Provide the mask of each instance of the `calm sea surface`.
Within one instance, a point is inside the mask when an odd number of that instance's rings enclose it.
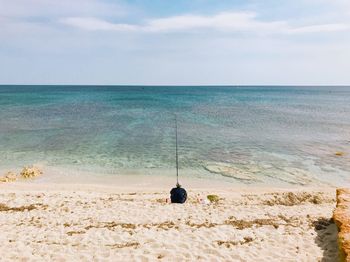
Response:
[[[178,119],[179,155],[181,172],[189,175],[248,184],[317,185],[339,185],[350,184],[350,88],[344,87],[199,87],[77,86],[0,86],[0,169],[5,170],[31,164],[38,164],[51,168],[67,168],[78,171],[86,171],[117,175],[134,172],[149,174],[169,171],[173,173],[175,145],[174,114]]]

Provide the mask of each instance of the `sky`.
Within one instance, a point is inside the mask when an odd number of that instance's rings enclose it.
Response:
[[[111,85],[350,85],[350,0],[245,0],[59,0],[0,0],[0,84],[88,84]]]

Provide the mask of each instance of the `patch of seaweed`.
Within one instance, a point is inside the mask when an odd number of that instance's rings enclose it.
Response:
[[[240,230],[242,230],[246,228],[250,228],[254,226],[260,227],[263,226],[271,225],[272,226],[276,229],[279,227],[280,223],[279,223],[274,219],[266,218],[268,219],[257,219],[249,221],[243,220],[234,220],[230,219],[225,221],[225,225],[230,225],[235,227]]]
[[[286,224],[284,225],[288,225],[291,226],[296,227],[300,226],[301,221],[300,220],[298,217],[294,217],[294,216],[289,218],[281,214],[279,214],[278,217],[279,218],[285,222]]]
[[[219,224],[206,221],[203,223],[198,224],[192,223],[189,221],[187,221],[186,224],[187,225],[191,227],[200,228],[211,228],[219,225]]]
[[[238,220],[233,217],[229,217],[229,219],[224,222],[226,225],[230,225],[235,227],[240,230],[242,230],[246,228],[250,228],[254,226],[258,227],[267,226],[272,226],[276,229],[280,226],[289,226],[296,227],[300,226],[300,221],[296,218],[294,217],[288,218],[282,215],[280,215],[276,218],[266,218],[250,220]],[[285,223],[280,223],[283,221]]]
[[[217,223],[211,222],[207,220],[201,223],[194,223],[187,220],[184,224],[192,228],[212,228],[217,226],[221,226],[228,225],[233,226],[240,230],[242,230],[246,228],[250,228],[254,226],[258,227],[265,226],[272,226],[277,229],[280,226],[291,226],[296,227],[300,225],[300,222],[296,217],[288,218],[282,215],[277,216],[279,217],[269,218],[265,218],[250,220],[241,220],[230,217],[222,223]],[[138,227],[142,227],[148,229],[154,228],[159,229],[167,230],[172,229],[179,229],[179,225],[171,221],[166,221],[161,223],[139,224],[123,223],[109,222],[105,222],[99,223],[95,225],[89,225],[85,227],[85,230],[88,230],[92,228],[106,228],[110,230],[114,230],[117,227],[130,230],[134,230]],[[70,225],[68,223],[65,227]]]
[[[125,248],[130,247],[137,248],[140,244],[137,242],[126,242],[128,243],[123,243],[121,244],[117,243],[118,244],[105,245],[108,247],[121,249],[119,248]]]
[[[166,199],[160,198],[154,200],[156,203],[165,204],[167,203]]]
[[[165,230],[168,230],[172,228],[178,228],[178,226],[176,226],[174,222],[170,221],[164,221],[166,222],[159,223],[155,224],[157,223],[151,224],[145,224],[141,225],[145,228],[151,229],[149,228],[154,227]]]
[[[68,230],[67,235],[71,236],[75,234],[83,234],[87,232],[80,230],[82,231],[69,231]]]
[[[10,211],[19,212],[29,211],[33,210],[38,209],[39,206],[41,206],[45,208],[47,208],[47,205],[39,204],[41,203],[35,204],[25,205],[17,207],[10,207],[5,204],[1,203],[0,204],[0,212],[6,212]]]
[[[133,202],[136,200],[132,198],[119,198],[118,201],[122,201]]]
[[[280,194],[280,193],[267,194],[273,197],[272,199],[268,199],[263,201],[262,204],[271,206],[278,205],[290,206],[299,205],[306,203],[309,203],[317,205],[318,204],[327,203],[331,202],[330,200],[325,198],[324,194],[319,192],[311,194],[306,192],[295,193],[291,192],[286,192],[288,193],[284,193]]]
[[[96,225],[90,225],[85,227],[86,230],[88,230],[92,228],[106,228],[110,230],[114,229],[116,227],[120,227],[126,229],[135,229],[137,225],[129,223],[125,223],[107,222],[103,222]]]
[[[117,227],[120,227],[124,229],[133,229],[131,230],[137,229],[135,228],[139,226],[142,227],[149,229],[152,228],[156,228],[166,230],[168,230],[172,228],[178,229],[178,227],[174,222],[170,221],[164,221],[166,222],[159,223],[145,224],[141,224],[137,225],[137,224],[126,223],[106,222],[100,223],[96,225],[90,225],[85,227],[85,230],[88,230],[92,228],[106,228],[110,230],[112,230]]]
[[[244,237],[244,240],[240,241],[221,241],[223,240],[215,241],[215,243],[216,243],[220,246],[224,246],[228,248],[230,248],[232,246],[241,245],[249,243],[253,241],[253,238],[251,237]]]

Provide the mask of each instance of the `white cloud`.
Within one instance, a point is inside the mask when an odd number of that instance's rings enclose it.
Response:
[[[260,30],[265,32],[272,31],[280,30],[285,27],[285,23],[280,21],[274,22],[266,22],[257,20],[257,15],[252,12],[224,12],[226,13],[221,13],[211,16],[189,15],[176,16],[172,17],[150,20],[145,27],[148,31],[179,31],[195,29],[213,29],[223,31],[258,31]]]
[[[141,25],[136,24],[114,23],[101,19],[90,17],[72,17],[61,19],[61,23],[84,30],[95,31],[99,30],[110,31],[156,32],[184,32],[194,30],[214,30],[224,32],[240,32],[258,34],[297,34],[322,33],[344,31],[350,30],[350,24],[342,23],[307,25],[292,26],[285,21],[264,21],[258,20],[257,14],[252,12],[226,12],[210,16],[192,15],[188,15],[174,16],[166,18],[159,18],[147,20]]]
[[[80,29],[89,30],[126,31],[157,32],[164,32],[185,31],[205,29],[222,31],[239,32],[273,33],[272,32],[282,31],[286,29],[286,23],[280,21],[266,22],[257,20],[256,14],[251,12],[227,12],[225,13],[221,13],[211,16],[189,15],[174,16],[172,17],[147,20],[146,22],[140,25],[132,24],[113,23],[100,19],[88,17],[73,17],[61,19],[60,22]]]
[[[251,10],[251,12],[220,12],[209,15],[200,15],[201,10],[206,13],[210,9],[198,4],[196,8],[188,8],[185,14],[164,16],[164,10],[148,8],[142,1],[106,0],[0,0],[0,83],[39,83],[156,84],[230,84],[234,83],[255,84],[314,84],[349,83],[350,79],[347,69],[350,65],[350,35],[345,31],[350,30],[350,17],[346,15],[350,7],[350,0],[304,0],[288,1],[278,6],[274,0],[259,1],[259,6],[249,5],[241,5],[216,8],[215,10]]]
[[[102,16],[106,17],[113,16],[113,17],[120,16],[127,14],[126,6],[119,4],[119,1],[108,2],[96,0],[61,0],[57,1],[49,0],[0,0],[0,16],[16,19],[25,20],[29,18],[51,19],[59,17],[72,16]]]
[[[108,22],[107,21],[91,17],[71,17],[69,18],[61,19],[60,22],[67,25],[75,27],[81,29],[91,31],[103,30],[104,31],[130,31],[137,30],[137,26],[129,24],[116,24]]]
[[[62,0],[58,1],[46,0],[0,0],[0,21],[3,31],[11,32],[22,31],[21,28],[30,28],[35,27],[38,31],[40,26],[46,30],[59,24],[68,26],[83,30],[92,31],[101,31],[157,33],[200,31],[216,31],[230,33],[236,32],[259,35],[284,34],[308,34],[338,32],[350,30],[350,21],[343,17],[343,20],[330,23],[324,17],[320,16],[318,20],[306,20],[295,26],[292,20],[262,20],[256,12],[223,12],[211,15],[200,15],[188,14],[143,20],[130,23],[123,23],[113,22],[127,14],[127,5],[122,4],[123,0],[112,1],[90,0]],[[350,6],[348,0],[334,0],[332,5],[338,8]],[[317,0],[300,0],[305,1],[310,4]],[[327,0],[323,0],[325,5]]]
[[[350,29],[350,24],[347,24],[337,23],[335,24],[324,24],[316,25],[304,26],[290,29],[289,32],[292,33],[312,33],[331,32],[346,31]]]
[[[68,21],[82,24],[87,23],[85,30],[96,23],[95,18],[90,18],[90,24],[86,18],[83,23],[74,17],[103,17],[106,19],[110,17],[122,17],[128,14],[129,9],[126,5],[120,4],[122,0],[107,1],[95,0],[61,0],[57,1],[49,0],[0,0],[0,37],[1,41],[10,41],[10,39],[18,39],[22,38],[31,39],[43,38],[45,42],[47,36],[65,32],[57,23],[64,17],[71,17]],[[99,25],[94,29],[99,30],[103,28],[109,29],[105,22],[101,20]],[[124,27],[120,25],[119,28]]]

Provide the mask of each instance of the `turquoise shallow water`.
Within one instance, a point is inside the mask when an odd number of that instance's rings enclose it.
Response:
[[[350,88],[346,87],[216,87],[86,86],[0,86],[0,168],[4,170],[35,163],[49,167],[64,168],[80,171],[97,171],[101,173],[119,175],[134,170],[145,170],[147,174],[173,168],[175,159],[174,154],[174,113],[178,116],[180,166],[182,170],[190,175],[248,184],[341,185],[350,184]],[[335,152],[343,152],[344,156],[336,156]]]

